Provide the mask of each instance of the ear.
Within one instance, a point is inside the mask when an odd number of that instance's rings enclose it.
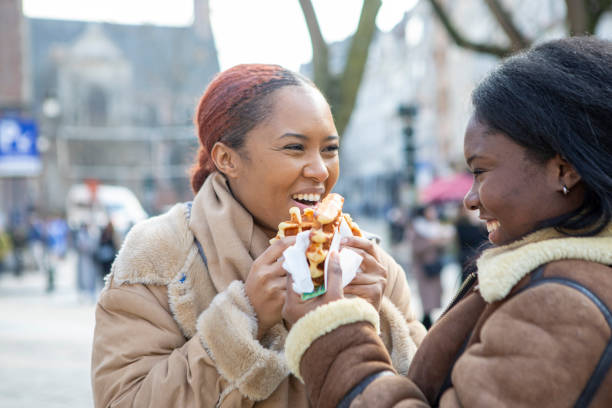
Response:
[[[581,180],[581,177],[574,167],[566,160],[557,154],[553,159],[551,159],[550,165],[552,166],[553,174],[556,180],[555,181],[558,186],[558,190],[562,191],[564,185],[570,190]]]
[[[221,142],[214,143],[211,153],[211,157],[217,169],[227,177],[233,178],[237,176],[240,164],[240,158],[238,152]]]

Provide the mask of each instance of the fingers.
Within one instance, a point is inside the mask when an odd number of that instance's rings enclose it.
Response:
[[[301,300],[301,295],[294,291],[293,288],[293,281],[292,277],[289,273],[287,277],[285,280],[286,284],[285,285],[286,303],[299,303]]]
[[[375,284],[381,282],[385,282],[385,277],[380,274],[362,273],[358,273],[352,281],[348,284],[349,286],[362,285],[368,285]]]
[[[265,264],[270,264],[275,262],[281,257],[284,250],[295,243],[296,236],[292,236],[290,237],[286,237],[276,241],[267,249],[260,255],[257,261],[261,262]]]
[[[282,266],[284,259],[282,256],[284,250],[295,242],[295,237],[287,237],[275,242],[255,260],[251,268],[250,274],[253,272],[261,277],[268,275],[267,279],[275,277],[283,277],[287,275],[286,271]]]
[[[329,298],[337,299],[342,297],[343,290],[342,285],[342,271],[340,265],[338,252],[332,251],[329,255],[328,269],[327,274],[327,291],[325,296]]]
[[[364,285],[350,285],[344,288],[344,294],[350,296],[356,296],[361,298],[365,300],[374,306],[378,310],[380,310],[380,306],[384,291],[384,287],[382,283],[376,283],[378,284]]]
[[[359,282],[361,277],[373,274],[374,275],[380,276],[386,279],[387,277],[387,270],[378,260],[368,253],[361,249],[353,248],[349,249],[355,252],[362,256],[362,261],[360,265],[361,271],[358,272],[354,280],[358,280],[356,281]]]
[[[376,259],[379,259],[378,255],[377,246],[371,241],[365,238],[361,237],[357,237],[353,236],[354,237],[344,237],[341,242],[341,247],[348,247],[352,249],[360,249],[364,251],[372,256]]]
[[[291,275],[288,275],[286,279],[285,298],[285,302],[282,309],[282,316],[285,321],[292,325],[309,310],[308,305],[301,299],[301,295],[295,292],[292,287],[293,281]]]
[[[371,273],[382,274],[386,279],[387,272],[380,262],[378,246],[371,241],[360,237],[345,237],[342,241],[341,248],[347,248],[357,253],[362,256],[363,260],[360,268],[366,273]]]
[[[356,295],[362,297],[374,297],[375,295],[382,294],[382,284],[378,283],[363,285],[347,285],[344,289],[344,295]]]

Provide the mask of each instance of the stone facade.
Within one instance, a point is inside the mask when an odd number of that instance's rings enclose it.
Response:
[[[45,173],[41,179],[37,201],[55,210],[63,209],[66,192],[70,185],[94,178],[101,183],[124,185],[133,190],[152,214],[177,201],[190,199],[191,195],[187,170],[193,159],[198,144],[192,126],[192,117],[198,98],[219,68],[208,12],[208,0],[195,0],[194,5],[194,24],[188,27],[167,27],[147,25],[129,25],[27,18],[30,35],[31,62],[34,68],[32,78],[34,96],[32,110],[40,124],[42,138],[48,146],[44,153]],[[58,107],[49,112],[49,104]]]
[[[0,67],[2,67],[0,74],[0,111],[13,110],[20,110],[24,108],[26,104],[27,94],[26,78],[27,72],[27,61],[24,57],[25,50],[24,46],[26,41],[24,21],[22,14],[21,0],[0,0]]]

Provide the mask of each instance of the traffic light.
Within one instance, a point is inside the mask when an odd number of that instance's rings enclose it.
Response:
[[[401,104],[398,109],[398,113],[402,120],[403,124],[402,132],[404,144],[405,170],[405,177],[410,184],[414,185],[416,177],[416,150],[414,124],[418,110],[417,106],[413,104],[407,105]]]

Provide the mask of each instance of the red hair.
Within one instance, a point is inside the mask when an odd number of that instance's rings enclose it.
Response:
[[[314,86],[309,80],[298,74],[277,65],[259,64],[245,64],[232,67],[218,74],[210,83],[199,101],[194,118],[194,122],[200,143],[195,164],[191,171],[191,182],[193,190],[197,193],[210,173],[217,169],[210,155],[214,144],[220,141],[235,149],[240,149],[244,143],[245,134],[267,117],[270,111],[271,104],[267,97],[274,91],[285,86],[298,86],[306,83]]]

